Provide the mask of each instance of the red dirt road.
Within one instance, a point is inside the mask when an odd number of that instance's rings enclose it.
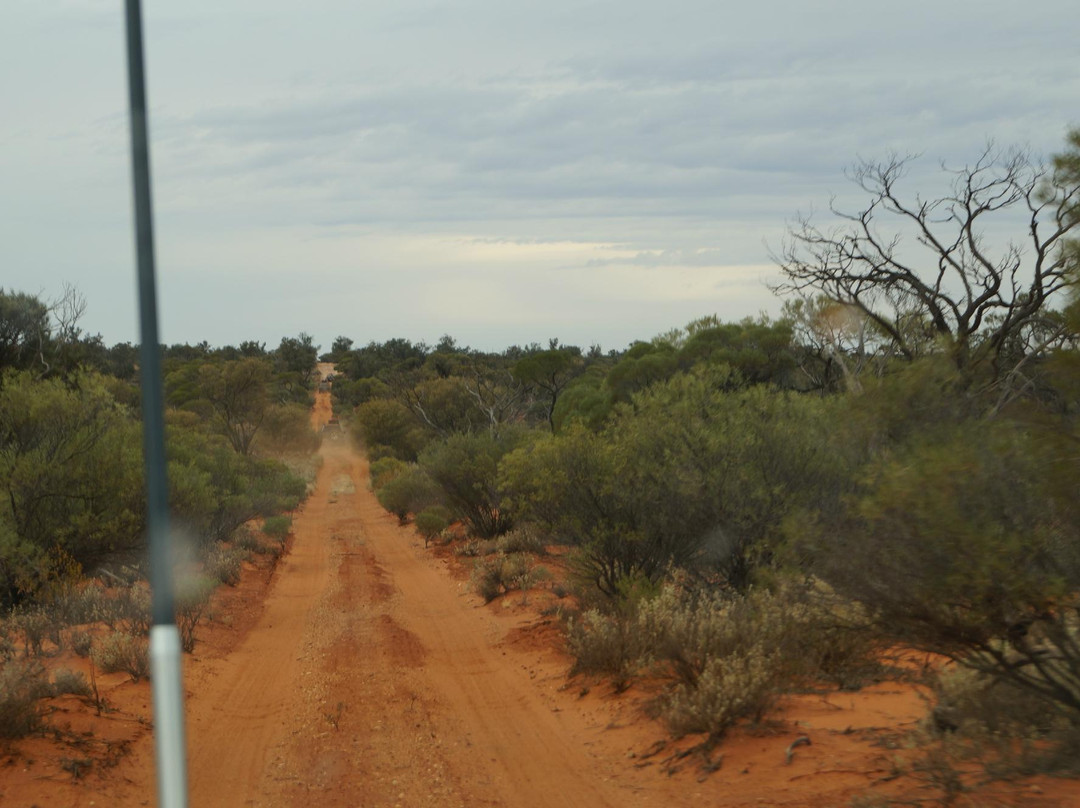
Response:
[[[416,547],[416,540],[381,509],[367,488],[365,462],[342,441],[327,443],[316,491],[296,521],[295,541],[256,625],[232,655],[200,668],[190,684],[189,716],[191,802],[193,806],[362,805],[418,805],[623,806],[631,798],[581,742],[581,718],[553,709],[529,673],[512,664],[498,642],[506,630]]]

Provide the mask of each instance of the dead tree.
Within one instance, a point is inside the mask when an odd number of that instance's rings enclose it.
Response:
[[[853,214],[829,205],[843,223],[830,230],[819,228],[808,216],[798,218],[776,260],[786,278],[775,291],[809,297],[822,295],[863,312],[883,350],[908,359],[946,350],[961,372],[977,367],[989,369],[990,384],[1014,387],[1023,383],[1021,372],[1030,357],[1072,336],[1051,309],[1077,279],[1069,251],[1065,249],[1070,231],[1080,223],[1076,214],[1080,201],[1080,188],[1073,173],[1060,166],[1048,170],[1021,151],[1000,151],[989,145],[974,164],[957,170],[942,169],[953,176],[949,192],[932,200],[900,190],[912,158],[894,157],[884,162],[858,164],[849,176],[871,198],[867,205]],[[1020,226],[1025,232],[1005,241],[998,236],[1004,225]]]

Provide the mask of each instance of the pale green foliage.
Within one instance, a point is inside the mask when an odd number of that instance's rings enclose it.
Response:
[[[518,526],[496,539],[496,546],[499,551],[505,554],[518,553],[527,553],[535,555],[545,555],[546,549],[543,538],[538,531],[528,526]]]
[[[817,558],[819,571],[841,592],[865,605],[881,632],[899,642],[946,655],[1036,693],[1080,717],[1080,651],[1074,635],[1080,617],[1074,595],[1080,588],[1080,540],[1076,527],[1080,515],[1073,485],[1074,450],[1060,432],[1042,437],[1025,428],[1002,420],[951,425],[947,433],[936,429],[868,472],[862,495],[841,519],[805,525],[808,556]]]
[[[754,646],[741,654],[725,657],[711,657],[692,686],[680,684],[662,698],[660,707],[666,721],[673,732],[679,735],[691,732],[707,733],[712,737],[718,737],[743,717],[759,722],[774,704],[778,694],[776,675],[778,667],[777,654],[766,650],[760,646]]]
[[[245,358],[221,363],[205,363],[199,367],[199,388],[202,395],[210,404],[217,425],[234,450],[241,454],[247,455],[252,451],[256,437],[268,415],[271,404],[270,394],[271,368],[267,361],[256,358]]]
[[[240,581],[243,562],[248,555],[242,550],[235,547],[230,547],[220,543],[214,543],[206,552],[204,563],[204,570],[207,576],[229,586],[234,586]]]
[[[384,485],[407,470],[410,466],[404,461],[391,457],[385,457],[371,462],[369,469],[372,489],[376,491]]]
[[[569,626],[567,645],[576,660],[575,671],[608,674],[621,688],[641,670],[670,681],[670,686],[660,701],[660,710],[675,732],[701,731],[717,736],[741,717],[760,720],[779,694],[806,686],[823,678],[853,685],[874,668],[875,645],[860,629],[866,625],[848,608],[841,621],[833,604],[820,593],[786,581],[776,591],[756,590],[742,596],[693,592],[674,585],[664,585],[656,596],[627,599],[619,610],[608,614],[593,610]]]
[[[127,672],[133,681],[138,681],[149,674],[149,660],[146,636],[137,636],[118,630],[106,636],[91,652],[91,657],[95,665],[106,673]]]

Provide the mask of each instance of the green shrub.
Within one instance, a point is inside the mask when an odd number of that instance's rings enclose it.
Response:
[[[439,536],[450,525],[450,512],[443,506],[432,506],[417,513],[414,518],[414,524],[417,530],[424,539],[426,548],[431,540]]]
[[[292,528],[292,517],[285,515],[269,516],[264,520],[262,528],[263,533],[282,542],[287,538]]]
[[[406,471],[409,467],[408,463],[393,457],[385,457],[372,460],[369,467],[369,472],[372,489],[376,491],[388,482]]]
[[[10,619],[0,619],[0,662],[10,660],[14,658],[16,654],[16,646],[13,640],[15,629],[14,620]]]
[[[377,456],[391,456],[406,461],[414,461],[428,439],[427,431],[420,425],[412,413],[404,404],[392,399],[372,399],[360,405],[355,412],[354,434],[373,460]]]
[[[997,419],[928,428],[868,470],[859,496],[840,518],[807,525],[801,544],[821,576],[841,594],[863,605],[874,618],[876,631],[887,641],[944,655],[1051,702],[1080,724],[1080,610],[1074,595],[1080,588],[1080,502],[1075,493],[1075,434]]]
[[[115,631],[107,636],[90,654],[95,665],[106,673],[127,672],[133,681],[138,681],[149,674],[148,644],[145,635],[137,636],[121,631]]]
[[[41,713],[38,702],[50,695],[50,689],[43,666],[37,662],[8,661],[0,665],[0,738],[10,739],[22,737],[36,731],[41,726]]]
[[[277,404],[267,408],[260,435],[260,449],[277,453],[315,453],[321,444],[320,436],[311,428],[309,408],[298,404]]]
[[[55,695],[71,694],[81,696],[88,696],[92,692],[85,676],[82,672],[64,668],[54,670],[51,691]]]
[[[96,581],[82,582],[74,580],[67,580],[50,588],[47,597],[42,601],[43,607],[47,608],[63,625],[79,625],[104,621],[112,610],[112,606],[102,585]]]
[[[441,489],[443,502],[450,510],[455,519],[464,523],[471,534],[483,538],[494,538],[508,531],[513,525],[512,515],[504,505],[503,496],[499,488],[499,463],[509,452],[530,442],[535,435],[526,430],[506,428],[497,436],[488,432],[452,435],[446,439],[432,443],[421,455],[418,462],[421,468]]]
[[[990,776],[1007,778],[1044,772],[1080,772],[1077,754],[1080,750],[1080,727],[1050,701],[1021,686],[984,672],[958,665],[948,667],[938,673],[933,683],[934,704],[926,722],[930,735],[949,740],[950,750],[954,755],[979,759]]]
[[[383,508],[397,516],[401,524],[406,523],[409,513],[417,513],[438,503],[440,494],[439,489],[425,473],[415,466],[411,466],[385,482],[376,491],[377,498]]]

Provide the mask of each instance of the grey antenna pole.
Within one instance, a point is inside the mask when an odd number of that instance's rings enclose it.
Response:
[[[174,617],[174,598],[169,540],[168,490],[164,434],[164,404],[157,317],[151,189],[141,11],[139,0],[126,0],[126,27],[137,264],[141,334],[140,373],[148,507],[147,514],[150,549],[150,575],[153,625],[150,631],[150,651],[155,727],[159,808],[187,808],[187,783],[180,640]]]

